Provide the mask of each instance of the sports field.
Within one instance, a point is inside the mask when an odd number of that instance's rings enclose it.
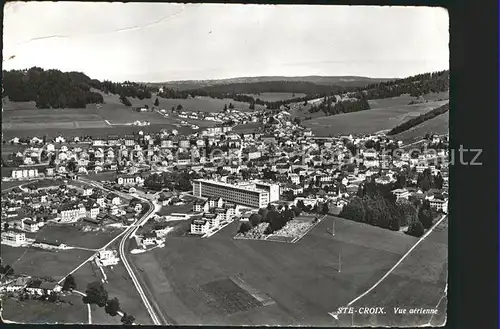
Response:
[[[303,125],[312,129],[316,136],[321,136],[350,134],[361,133],[373,133],[384,130],[390,129],[412,118],[416,117],[442,105],[446,104],[448,100],[443,101],[431,101],[426,103],[411,105],[393,105],[386,107],[374,108],[364,111],[317,118],[303,122]],[[378,104],[381,106],[386,106],[391,99],[379,100],[385,104]],[[395,103],[400,102],[400,98],[391,100]]]
[[[144,270],[141,275],[148,284],[163,312],[177,324],[250,325],[306,325],[333,326],[329,312],[348,302],[367,289],[386,273],[415,242],[415,238],[403,234],[340,219],[336,220],[336,234],[333,238],[329,232],[332,224],[332,217],[321,222],[296,244],[291,244],[262,241],[236,240],[221,233],[207,239],[168,238],[166,246],[143,254],[132,255],[131,258],[138,267]],[[341,256],[341,273],[338,272],[339,252]],[[228,229],[233,231],[235,225],[228,225]]]
[[[64,278],[68,273],[93,254],[91,251],[79,250],[50,251],[31,248],[18,248],[2,245],[0,254],[5,264],[10,264],[13,268],[15,273],[41,277],[47,276],[57,280]]]
[[[82,223],[76,223],[74,227],[73,224],[49,224],[43,227],[37,234],[37,239],[44,241],[62,243],[72,247],[88,248],[93,249],[98,249],[104,246],[121,232],[121,230],[112,228],[105,228],[105,231],[93,232],[86,232],[82,230]]]

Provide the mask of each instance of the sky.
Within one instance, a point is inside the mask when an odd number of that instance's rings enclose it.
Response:
[[[279,5],[136,3],[47,2],[9,2],[4,6],[3,70],[30,68],[34,66],[65,71],[79,71],[99,80],[159,82],[178,80],[192,80],[258,76],[363,76],[377,78],[397,78],[422,73],[449,69],[449,20],[447,11],[443,8],[411,7]]]

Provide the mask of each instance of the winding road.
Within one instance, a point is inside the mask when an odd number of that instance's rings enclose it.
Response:
[[[157,209],[155,205],[149,200],[138,196],[136,198],[148,203],[149,209],[145,215],[126,228],[124,231],[110,241],[104,246],[97,250],[103,250],[120,238],[121,238],[119,245],[119,255],[140,296],[142,301],[150,316],[154,324],[157,325],[168,324],[164,316],[156,305],[156,310],[151,304],[145,292],[134,271],[134,269],[127,258],[127,243],[131,237],[135,234],[139,227],[148,221],[154,214]],[[100,189],[117,194],[130,199],[130,195],[126,195],[116,191],[112,191],[105,188],[99,183],[87,180],[80,179],[80,181]],[[66,276],[73,273],[95,257],[96,254],[94,254],[79,265],[58,282],[59,284],[64,280]],[[160,317],[156,314],[160,312]]]

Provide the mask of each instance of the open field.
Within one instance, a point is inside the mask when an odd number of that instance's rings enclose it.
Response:
[[[54,303],[46,301],[40,301],[31,299],[23,301],[19,301],[13,298],[5,298],[3,301],[3,310],[2,315],[4,319],[15,322],[31,324],[88,324],[87,308],[83,302],[81,296],[74,294],[65,296],[61,299],[70,303]]]
[[[137,292],[133,283],[125,269],[121,263],[118,264],[112,267],[105,267],[103,268],[108,280],[104,285],[110,299],[115,297],[119,298],[121,310],[133,315],[140,324],[152,324],[147,312],[141,301],[140,297]],[[77,284],[77,289],[84,292],[89,283],[95,281],[101,281],[103,275],[97,266],[91,263],[87,263],[79,269],[73,275]],[[105,312],[104,308],[100,308],[95,305],[91,305],[92,313],[93,323],[101,325],[110,324],[121,324],[121,318],[119,315],[112,317]]]
[[[255,99],[260,99],[263,101],[269,102],[273,102],[292,99],[295,98],[299,98],[304,97],[307,95],[302,93],[297,93],[275,92],[264,92],[266,93],[254,94],[245,94],[245,95],[253,97]]]
[[[146,133],[155,133],[160,132],[161,129],[166,129],[170,130],[175,129],[181,134],[189,134],[194,131],[189,127],[177,127],[172,124],[153,124],[141,127],[137,126],[108,126],[104,128],[95,128],[63,129],[46,128],[32,129],[21,129],[3,130],[4,138],[8,140],[14,137],[38,136],[39,137],[46,135],[50,139],[55,137],[59,134],[63,134],[67,139],[75,136],[82,136],[86,135],[95,136],[106,136],[109,134],[115,134],[121,136],[128,134],[133,134],[142,131]]]
[[[83,178],[90,180],[99,182],[108,181],[113,181],[115,180],[117,176],[116,172],[112,171],[108,172],[101,172],[96,174],[80,175]]]
[[[105,245],[121,232],[121,230],[112,228],[105,228],[105,231],[93,232],[84,232],[82,229],[82,223],[76,223],[76,227],[71,224],[49,224],[44,226],[37,235],[37,239],[43,241],[63,243],[69,246],[94,249],[99,249]]]
[[[155,299],[165,313],[178,324],[257,325],[312,325],[331,326],[333,321],[328,312],[348,302],[374,284],[418,239],[403,234],[340,219],[336,219],[336,234],[333,238],[328,232],[333,222],[331,217],[321,222],[296,244],[287,244],[264,241],[235,240],[224,235],[223,231],[236,229],[234,223],[208,239],[185,239],[172,237],[166,240],[165,248],[130,256],[137,266],[144,269],[142,275],[155,295]],[[227,281],[237,277],[242,278],[254,293],[259,292],[275,303],[253,306],[246,310],[235,305],[234,296],[244,294]],[[338,273],[338,252],[342,253],[342,272]]]
[[[410,119],[418,116],[447,103],[449,101],[435,101],[421,104],[411,105],[403,105],[374,109],[358,112],[341,114],[332,116],[317,118],[303,122],[303,125],[312,129],[316,136],[341,135],[341,134],[372,133],[392,128]]]
[[[443,325],[446,309],[446,300],[441,301],[447,281],[448,269],[448,233],[446,227],[446,219],[431,233],[426,240],[419,244],[405,260],[378,286],[367,295],[355,303],[352,307],[375,307],[379,306],[386,307],[387,315],[363,315],[348,316],[340,321],[345,321],[344,325],[348,325],[354,320],[354,326],[383,326],[402,327],[407,326],[416,327],[426,325],[431,318],[431,314],[418,314],[394,315],[393,307],[406,308],[408,311],[413,308],[435,309],[439,302],[438,313],[434,317],[435,325]]]
[[[105,102],[99,109],[94,105],[89,105],[85,108],[77,109],[36,109],[33,103],[29,102],[17,103],[5,101],[2,126],[2,130],[6,138],[30,136],[41,136],[46,135],[51,138],[62,132],[67,137],[89,135],[94,136],[112,134],[124,135],[140,130],[147,131],[158,131],[163,128],[182,130],[172,125],[179,122],[176,118],[164,117],[156,112],[136,112],[131,108],[137,106],[142,106],[146,104],[151,107],[155,98],[141,100],[129,97],[132,106],[128,108],[119,101],[118,95],[101,93]],[[151,122],[150,126],[139,127],[135,126],[109,125],[106,120],[113,124],[131,123],[137,120]],[[210,102],[201,101],[205,103],[210,104]]]
[[[157,214],[161,216],[164,216],[169,215],[173,213],[187,213],[192,211],[193,207],[193,202],[186,203],[188,204],[177,206],[163,206]]]
[[[110,299],[116,297],[119,299],[122,312],[126,312],[132,315],[136,318],[136,323],[143,324],[152,324],[152,321],[130,277],[121,261],[117,265],[105,267],[103,269],[107,277],[107,281],[104,285]],[[73,274],[77,284],[77,289],[84,292],[89,282],[100,281],[103,277],[101,271],[90,263],[87,263],[79,269]],[[95,310],[93,309],[92,315],[97,317],[94,323],[105,324],[121,323],[119,316],[113,317],[107,315],[103,309]],[[112,244],[111,249],[117,250],[118,246],[118,242]]]
[[[183,110],[192,111],[220,112],[226,104],[229,108],[229,104],[232,103],[237,110],[246,111],[253,111],[249,109],[250,103],[240,102],[230,99],[219,99],[207,97],[196,97],[187,99],[170,99],[158,97],[159,101],[159,108],[163,108],[169,111],[173,107],[177,108],[179,104],[183,106]],[[259,105],[255,105],[255,110],[264,109],[264,106]],[[156,97],[157,96],[153,96],[153,102]]]
[[[398,107],[408,105],[412,101],[417,100],[417,97],[413,97],[407,94],[405,94],[400,96],[391,98],[380,99],[368,100],[371,109],[378,109],[394,107]],[[439,93],[433,93],[427,94],[422,96],[423,99],[429,102],[440,101],[449,99],[449,92],[441,92]]]
[[[439,115],[419,125],[401,133],[393,136],[395,138],[404,142],[409,142],[420,139],[428,133],[432,134],[433,133],[440,134],[438,135],[449,133],[449,111]]]
[[[2,181],[1,184],[1,189],[4,190],[14,187],[22,185],[31,182],[29,181]],[[2,177],[4,177],[3,174]]]
[[[41,277],[46,276],[51,277],[57,280],[64,278],[68,273],[93,254],[93,252],[81,250],[50,251],[31,248],[13,248],[2,244],[0,254],[4,262],[11,265],[17,274],[23,274]]]

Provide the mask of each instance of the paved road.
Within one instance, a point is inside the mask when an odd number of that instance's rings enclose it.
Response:
[[[91,308],[90,304],[85,304],[87,305],[88,313],[88,324],[92,324],[92,317]],[[84,297],[86,296],[86,294],[77,290],[74,290],[72,291]]]
[[[117,237],[121,237],[119,248],[120,257],[140,296],[142,301],[148,312],[154,324],[156,325],[169,324],[166,320],[158,306],[154,308],[148,299],[144,290],[135,273],[133,268],[127,259],[127,243],[132,236],[134,236],[139,227],[148,221],[158,209],[151,201],[136,195],[136,198],[148,203],[150,208],[146,214],[127,228],[123,233]],[[105,188],[99,182],[87,181],[85,179],[85,182],[95,187],[114,193],[123,197],[132,198],[128,195],[117,191],[112,191]],[[157,311],[161,315],[157,316]],[[152,295],[151,294],[148,290],[148,295]]]

